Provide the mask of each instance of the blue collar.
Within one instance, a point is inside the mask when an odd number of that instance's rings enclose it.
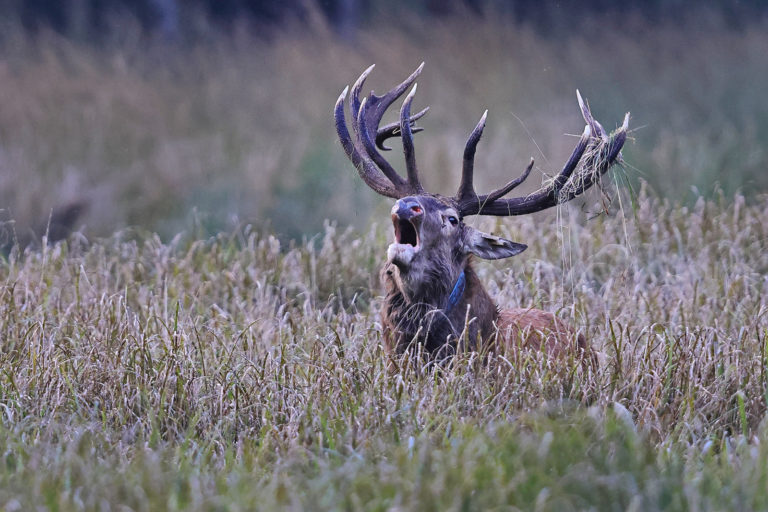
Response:
[[[463,296],[465,289],[466,280],[465,275],[463,269],[457,280],[449,297],[448,305],[445,309],[445,313],[448,313],[456,306]]]

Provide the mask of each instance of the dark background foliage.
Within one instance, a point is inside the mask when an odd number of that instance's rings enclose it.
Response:
[[[381,216],[388,207],[359,181],[336,141],[329,112],[341,89],[373,62],[378,65],[368,84],[379,92],[407,75],[422,61],[426,61],[415,106],[432,106],[416,142],[422,177],[433,191],[454,192],[464,140],[484,108],[490,111],[489,124],[478,152],[478,186],[489,189],[517,174],[532,155],[537,162],[530,189],[553,174],[567,156],[581,124],[574,98],[577,87],[590,102],[597,117],[612,129],[627,110],[632,112],[632,137],[624,152],[627,165],[616,181],[621,186],[646,181],[655,194],[685,203],[717,193],[753,195],[768,190],[767,111],[763,88],[768,79],[766,3],[755,1],[552,2],[485,0],[448,1],[296,0],[0,0],[0,220],[6,221],[6,237],[37,238],[61,213],[79,212],[73,227],[100,236],[132,226],[169,236],[191,228],[206,236],[242,222],[269,223],[284,239],[315,235],[327,218],[360,227]],[[590,213],[600,208],[601,197],[591,197],[576,206]],[[395,150],[388,155],[398,166],[403,160]]]
[[[246,23],[258,27],[275,27],[285,23],[305,20],[314,12],[321,13],[342,35],[350,35],[352,31],[370,26],[385,10],[406,15],[439,18],[458,14],[479,16],[502,15],[515,22],[532,24],[538,31],[565,36],[575,26],[596,15],[626,16],[639,15],[652,23],[672,18],[684,19],[704,10],[723,17],[729,25],[736,27],[757,16],[766,16],[768,5],[761,0],[651,0],[640,2],[617,2],[609,0],[592,0],[576,2],[543,2],[535,0],[426,0],[379,2],[371,0],[76,0],[4,0],[0,5],[0,14],[19,17],[26,29],[35,31],[45,26],[63,34],[97,37],[107,31],[113,21],[127,14],[135,17],[146,32],[159,32],[172,37],[189,32],[188,16],[203,16],[218,27],[226,27],[236,23]]]

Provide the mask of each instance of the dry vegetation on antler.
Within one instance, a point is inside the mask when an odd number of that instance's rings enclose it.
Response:
[[[89,246],[77,242],[12,257],[0,267],[0,332],[2,336],[0,386],[0,503],[11,509],[50,508],[94,510],[106,503],[142,510],[200,510],[264,508],[447,510],[503,506],[554,509],[567,502],[581,508],[615,506],[645,509],[758,509],[766,506],[766,365],[768,274],[768,201],[749,206],[740,197],[683,208],[641,195],[627,216],[599,217],[584,225],[559,215],[566,237],[532,219],[496,223],[501,234],[530,239],[530,249],[510,265],[483,265],[479,270],[501,305],[551,308],[585,329],[599,353],[599,370],[586,371],[578,365],[554,364],[541,354],[515,360],[492,356],[485,365],[473,354],[458,356],[450,366],[432,373],[404,363],[390,375],[375,314],[379,291],[373,280],[385,240],[383,227],[362,235],[329,227],[321,244],[285,248],[271,235],[248,230],[202,242],[106,239]]]

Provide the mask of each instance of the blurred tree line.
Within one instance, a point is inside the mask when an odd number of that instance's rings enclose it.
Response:
[[[692,14],[708,11],[735,26],[756,16],[763,17],[768,13],[768,3],[763,0],[648,0],[641,2],[616,2],[612,0],[584,0],[577,2],[542,2],[538,0],[391,0],[384,2],[372,0],[0,0],[0,19],[20,21],[24,28],[33,33],[42,29],[50,29],[68,36],[87,39],[96,38],[107,33],[126,16],[133,18],[145,32],[173,38],[194,34],[194,20],[205,20],[208,24],[226,29],[236,23],[260,28],[281,26],[286,23],[307,22],[315,14],[321,14],[342,37],[352,38],[357,30],[376,20],[381,14],[390,13],[428,17],[438,17],[459,14],[506,16],[519,23],[526,23],[543,32],[560,33],[595,15],[635,15],[651,21],[684,19]]]

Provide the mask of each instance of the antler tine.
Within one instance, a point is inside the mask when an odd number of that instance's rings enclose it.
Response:
[[[400,84],[391,90],[383,96],[377,98],[381,100],[382,110],[385,110],[398,98],[413,84],[424,68],[425,63],[423,61],[413,73]]]
[[[378,129],[375,141],[377,148],[388,152],[391,148],[383,145],[385,141],[390,138],[395,137],[400,135],[400,122],[399,121],[385,125]],[[415,122],[424,116],[429,111],[429,107],[425,107],[424,109],[410,117],[411,133],[415,134],[424,130],[424,128],[415,126]]]
[[[368,76],[376,66],[372,64],[360,75],[353,85],[351,90],[350,109],[353,121],[353,128],[356,134],[358,132],[358,126],[355,124],[361,107],[360,92]]]
[[[608,136],[601,124],[593,117],[589,108],[588,103],[584,101],[578,89],[576,91],[578,103],[583,117],[586,123],[592,128],[593,132],[599,136],[604,140],[607,140]]]
[[[356,168],[359,174],[366,184],[376,192],[387,197],[396,198],[402,197],[389,181],[385,178],[368,157],[363,155],[358,149],[351,137],[346,124],[344,113],[344,101],[348,93],[349,87],[345,88],[337,100],[334,110],[334,115],[336,130],[343,148],[348,157]]]
[[[590,142],[591,137],[594,132],[592,127],[590,125],[586,125],[580,139],[563,168],[556,178],[555,178],[551,187],[553,190],[558,191],[563,187],[574,171],[576,169]]]
[[[504,186],[488,194],[486,197],[482,198],[481,202],[493,202],[507,194],[526,180],[532,171],[534,164],[534,159],[531,157],[531,161],[522,174],[517,178],[509,182]]]
[[[477,195],[474,189],[473,182],[474,159],[477,145],[483,133],[487,117],[488,110],[485,110],[478,123],[471,133],[466,143],[463,156],[462,177],[459,188],[455,197],[459,203],[468,202],[477,202]]]
[[[410,92],[406,97],[401,108],[400,117],[400,128],[409,185],[414,192],[420,194],[424,191],[422,186],[419,181],[411,125],[411,118],[410,113],[411,105],[417,89],[417,84],[414,84]]]

